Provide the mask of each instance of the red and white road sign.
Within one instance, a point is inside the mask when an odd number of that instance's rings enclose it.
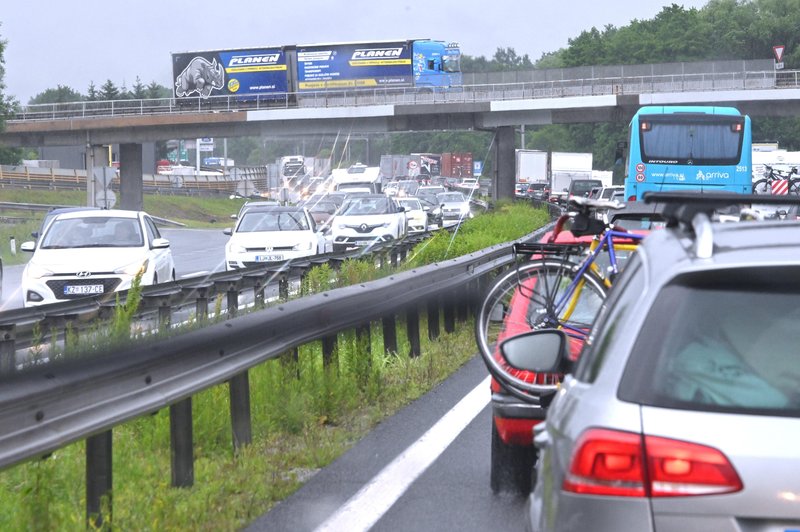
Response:
[[[782,179],[778,180],[772,182],[771,187],[771,195],[787,195],[789,186],[789,180]]]
[[[785,45],[775,45],[777,46],[773,46],[773,52],[777,63],[778,62],[779,63],[783,61],[783,57],[785,49]]]

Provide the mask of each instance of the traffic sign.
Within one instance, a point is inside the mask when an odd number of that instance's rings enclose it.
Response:
[[[100,191],[96,193],[95,198],[95,205],[102,209],[111,209],[115,206],[116,202],[116,195],[112,190],[106,189]]]
[[[785,49],[785,45],[775,45],[777,46],[773,46],[773,52],[777,63],[781,63],[783,61],[783,57]]]

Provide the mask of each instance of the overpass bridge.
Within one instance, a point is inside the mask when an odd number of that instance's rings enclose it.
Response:
[[[342,92],[287,94],[281,100],[227,96],[189,100],[161,99],[81,102],[24,106],[7,124],[6,132],[0,133],[0,143],[10,146],[87,146],[87,168],[93,156],[100,157],[99,146],[120,144],[122,208],[141,209],[142,143],[179,138],[293,135],[347,132],[362,133],[443,130],[490,130],[495,132],[494,196],[513,197],[515,126],[568,123],[627,122],[640,106],[687,104],[735,106],[750,116],[795,116],[800,114],[800,71],[775,71],[769,61],[736,61],[722,69],[713,62],[709,72],[698,72],[688,64],[619,66],[619,71],[600,70],[600,77],[576,78],[555,75],[550,71],[535,71],[529,80],[474,83],[446,92],[425,92],[412,89],[362,89]]]

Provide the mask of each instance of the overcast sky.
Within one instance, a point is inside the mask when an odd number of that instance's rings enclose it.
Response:
[[[4,0],[0,13],[0,38],[5,40],[5,95],[16,97],[22,104],[46,89],[64,85],[85,94],[91,80],[99,88],[107,79],[131,89],[137,75],[145,85],[153,80],[169,88],[171,80],[171,53],[177,52],[277,45],[420,38],[460,42],[464,54],[490,58],[498,47],[512,47],[520,55],[527,54],[534,62],[543,54],[566,46],[568,40],[593,27],[601,29],[609,24],[620,27],[635,19],[650,19],[672,2],[665,0],[464,0],[292,0],[215,0],[75,0]],[[708,0],[674,0],[685,7],[702,7]]]

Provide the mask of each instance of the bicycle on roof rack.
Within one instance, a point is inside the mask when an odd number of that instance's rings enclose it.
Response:
[[[531,330],[559,327],[577,342],[582,342],[587,334],[597,312],[621,267],[620,254],[634,251],[645,235],[612,226],[608,220],[608,211],[623,207],[616,201],[574,198],[570,202],[571,212],[560,217],[548,242],[515,244],[513,250],[517,258],[515,266],[495,279],[479,307],[476,322],[476,337],[479,349],[490,370],[501,371],[496,352],[497,345],[504,339]],[[555,241],[559,233],[569,224],[570,231],[577,237],[594,235],[589,245],[578,243],[563,244]],[[544,389],[554,389],[560,376],[541,375],[534,378]],[[602,257],[609,263],[601,267]]]
[[[785,195],[789,194],[796,195],[800,194],[800,178],[797,167],[792,167],[791,171],[783,171],[775,169],[771,166],[765,165],[764,177],[758,180],[753,183],[752,192],[756,194]]]

